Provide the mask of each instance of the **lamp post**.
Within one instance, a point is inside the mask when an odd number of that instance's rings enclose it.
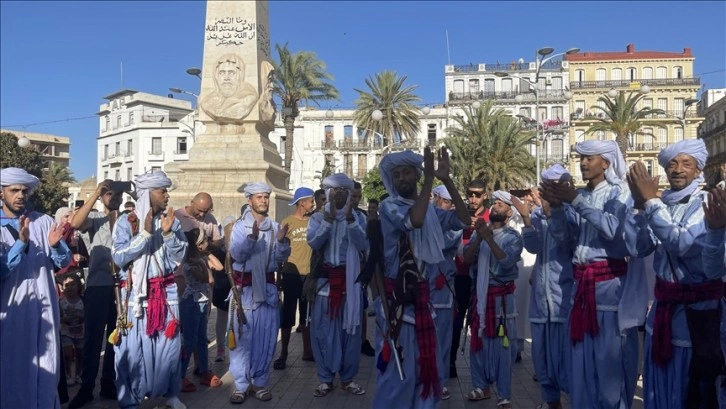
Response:
[[[539,91],[536,86],[539,82],[542,67],[546,63],[557,57],[573,54],[579,52],[580,48],[571,48],[564,52],[551,55],[555,50],[551,47],[544,47],[537,50],[535,56],[535,62],[536,66],[534,82],[519,76],[512,76],[528,83],[530,90],[535,96],[535,106],[536,132],[535,156],[536,158],[536,181],[538,186],[540,182],[540,151],[539,147],[540,141],[540,128],[538,116],[539,114]],[[510,74],[506,72],[495,72],[494,75],[498,77],[510,77]],[[568,100],[572,98],[572,94],[567,88],[563,96]],[[520,103],[523,101],[523,97],[518,94],[515,98],[515,102]]]
[[[180,94],[186,94],[194,96],[195,98],[199,98],[199,95],[196,94],[192,92],[184,90],[179,88],[172,87],[168,89],[170,92]]]
[[[201,76],[200,75],[202,71],[201,70],[201,69],[195,67],[191,67],[186,70],[186,73],[190,75],[195,76],[201,80]]]

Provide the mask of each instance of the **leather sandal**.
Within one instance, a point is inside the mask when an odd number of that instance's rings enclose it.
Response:
[[[316,397],[323,397],[328,395],[332,389],[330,385],[327,383],[322,383],[314,390],[313,395]]]
[[[470,392],[466,396],[468,400],[473,401],[477,401],[491,398],[491,392],[488,388],[484,390],[480,388],[476,388]]]
[[[247,397],[247,393],[245,392],[240,391],[236,390],[232,394],[229,399],[230,404],[240,404],[244,403]]]
[[[196,385],[193,384],[188,378],[184,378],[182,382],[183,382],[181,390],[181,392],[186,393],[195,392],[197,389]]]

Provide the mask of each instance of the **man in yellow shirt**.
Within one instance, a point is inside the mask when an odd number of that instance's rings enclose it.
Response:
[[[307,230],[310,214],[315,210],[314,192],[311,188],[301,187],[296,190],[290,206],[296,206],[295,212],[282,221],[282,225],[289,225],[287,237],[290,241],[291,247],[291,253],[278,275],[278,282],[282,288],[283,298],[280,321],[281,341],[281,350],[279,358],[273,363],[274,369],[286,369],[286,362],[288,354],[288,347],[292,328],[295,322],[295,311],[302,294],[303,284],[310,271],[310,263],[313,249],[307,244]],[[314,361],[311,349],[309,326],[305,325],[307,317],[307,303],[302,303],[300,310],[300,321],[303,328],[303,360]]]

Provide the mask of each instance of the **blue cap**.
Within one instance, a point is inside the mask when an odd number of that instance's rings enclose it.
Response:
[[[306,187],[302,187],[297,189],[296,190],[292,200],[289,204],[289,206],[293,206],[294,205],[300,200],[304,198],[313,197],[315,192],[311,189]]]

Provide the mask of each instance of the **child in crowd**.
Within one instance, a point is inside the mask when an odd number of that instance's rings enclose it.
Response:
[[[61,329],[61,338],[67,382],[68,386],[81,383],[81,379],[84,331],[84,310],[83,301],[81,297],[82,287],[79,275],[75,273],[69,273],[63,278],[62,285],[62,295],[59,301],[60,305]],[[71,370],[75,361],[75,377]]]

